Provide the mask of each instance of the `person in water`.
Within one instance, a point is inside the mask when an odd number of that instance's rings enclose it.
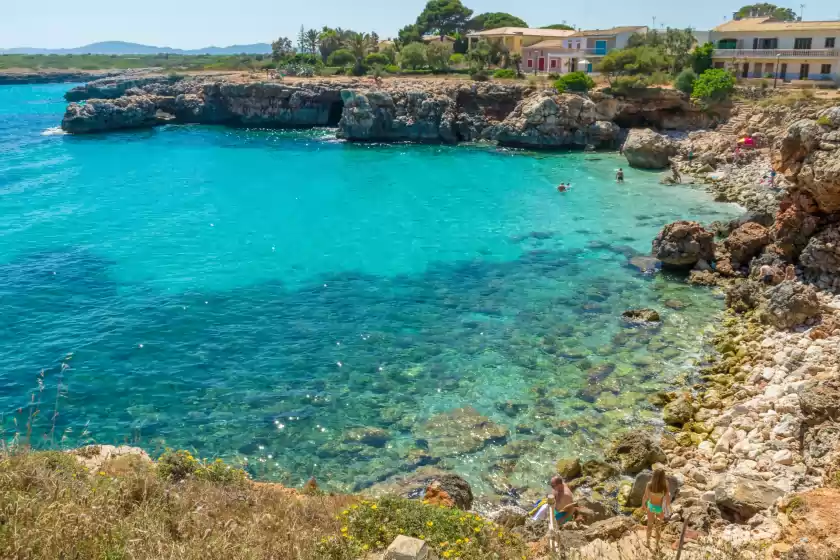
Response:
[[[681,183],[681,176],[677,165],[675,161],[671,160],[670,165],[672,173],[672,179],[674,183]]]
[[[555,512],[555,519],[560,527],[572,519],[578,506],[574,499],[572,491],[560,476],[555,476],[551,478],[550,483],[552,490],[551,500],[544,499],[537,503],[534,508],[530,513],[534,521],[547,518],[552,505],[550,502],[553,501],[553,505]]]
[[[644,496],[642,502],[647,511],[646,542],[649,549],[650,547],[651,532],[656,532],[656,544],[658,549],[661,537],[662,526],[664,523],[666,510],[669,510],[671,505],[671,497],[668,483],[664,469],[656,469],[653,474],[651,481],[647,484]]]
[[[561,184],[557,187],[558,192],[565,192],[569,189],[571,185],[567,185],[563,183],[559,183]]]
[[[621,183],[625,182],[624,181],[624,173],[622,168],[619,168],[617,172],[616,173],[616,182]]]

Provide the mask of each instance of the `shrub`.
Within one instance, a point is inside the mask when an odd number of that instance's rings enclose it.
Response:
[[[711,102],[719,102],[725,100],[731,95],[735,88],[736,81],[734,76],[726,70],[722,69],[709,69],[702,73],[695,82],[692,97]]]
[[[410,43],[402,48],[399,58],[401,68],[408,68],[415,69],[426,65],[426,46],[422,43]]]
[[[465,62],[465,56],[460,53],[453,53],[449,58],[449,64],[455,66],[460,65]]]
[[[344,510],[339,517],[341,521],[340,537],[322,541],[319,550],[319,556],[331,558],[359,558],[367,553],[385,549],[399,534],[425,540],[440,558],[482,559],[491,558],[519,558],[525,554],[524,546],[518,537],[476,515],[458,510],[426,505],[419,501],[390,497],[385,497],[375,502],[363,501]]]
[[[470,76],[472,80],[479,81],[489,81],[489,75],[486,69],[480,68],[475,69],[471,69]]]
[[[437,70],[446,70],[449,65],[449,60],[453,53],[452,50],[452,46],[446,43],[437,42],[433,42],[426,47],[426,61],[431,68]]]
[[[512,79],[516,78],[516,72],[511,69],[498,69],[493,73],[493,77],[497,79]]]
[[[344,67],[350,64],[355,64],[356,59],[352,52],[346,49],[338,49],[329,55],[327,62],[329,66],[335,66]]]
[[[198,460],[188,451],[167,449],[157,461],[157,472],[162,478],[176,482],[188,479],[196,479],[222,485],[232,485],[244,483],[247,479],[247,475],[243,470],[229,466],[220,459],[210,462]]]
[[[611,92],[618,95],[631,95],[634,93],[645,90],[649,85],[646,79],[642,76],[620,76],[612,81],[610,88]]]
[[[701,46],[699,44],[692,53],[691,58],[691,66],[696,75],[699,75],[712,68],[713,62],[712,58],[714,50],[714,45],[708,42]]]
[[[693,92],[694,84],[697,78],[696,73],[691,69],[686,68],[677,77],[674,82],[674,88],[689,95]]]
[[[385,54],[379,53],[369,53],[365,58],[365,65],[371,67],[378,65],[384,66],[389,64],[390,62],[388,58]]]
[[[583,72],[577,71],[568,73],[560,77],[555,83],[555,87],[560,94],[566,91],[579,92],[586,92],[596,85],[590,76]]]
[[[390,74],[399,74],[400,72],[400,68],[395,65],[391,64],[384,67],[384,71]]]

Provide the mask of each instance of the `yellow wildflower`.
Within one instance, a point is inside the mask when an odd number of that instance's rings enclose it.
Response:
[[[456,545],[460,545],[463,541],[462,539],[458,539],[457,541],[456,539]]]
[[[481,532],[479,527],[475,527],[477,528],[474,528],[474,532],[477,533]]]
[[[346,527],[342,527],[341,530],[342,533],[347,533],[348,531],[348,527],[344,526]]]
[[[369,545],[366,544],[362,546],[362,549],[366,551],[367,550],[369,549]]]
[[[99,474],[101,476],[106,476],[106,473],[103,471],[99,471],[98,475]]]
[[[349,515],[349,510],[344,510],[342,513],[342,515]]]
[[[444,557],[447,558],[451,557],[452,553],[451,551],[445,551],[443,554]]]
[[[428,527],[432,527],[434,525],[433,521],[428,521],[427,524]]]
[[[425,535],[420,534],[418,538],[421,540],[425,540]]]
[[[374,504],[370,506],[372,510],[376,510],[378,505]]]
[[[465,538],[464,541],[465,543],[469,543],[470,541],[470,539],[469,538]]]

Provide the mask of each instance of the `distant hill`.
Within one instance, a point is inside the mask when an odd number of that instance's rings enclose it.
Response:
[[[225,47],[210,46],[205,48],[188,50],[165,47],[159,47],[119,41],[107,41],[94,43],[80,47],[63,49],[23,48],[0,49],[0,54],[33,54],[37,55],[56,54],[62,55],[67,54],[132,55],[176,54],[183,55],[197,55],[201,54],[218,55],[257,54],[271,54],[271,45],[267,43],[260,43],[244,45],[233,45]]]

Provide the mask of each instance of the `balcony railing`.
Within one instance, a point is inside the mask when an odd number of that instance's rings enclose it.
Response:
[[[774,59],[777,55],[783,58],[835,58],[840,57],[840,49],[716,49],[714,52],[714,58],[765,58]]]
[[[548,55],[555,55],[559,54],[579,57],[586,56],[603,56],[613,49],[607,48],[581,48],[577,49],[573,48],[547,48],[539,50],[545,50]],[[525,47],[525,49],[534,48],[532,47]]]

